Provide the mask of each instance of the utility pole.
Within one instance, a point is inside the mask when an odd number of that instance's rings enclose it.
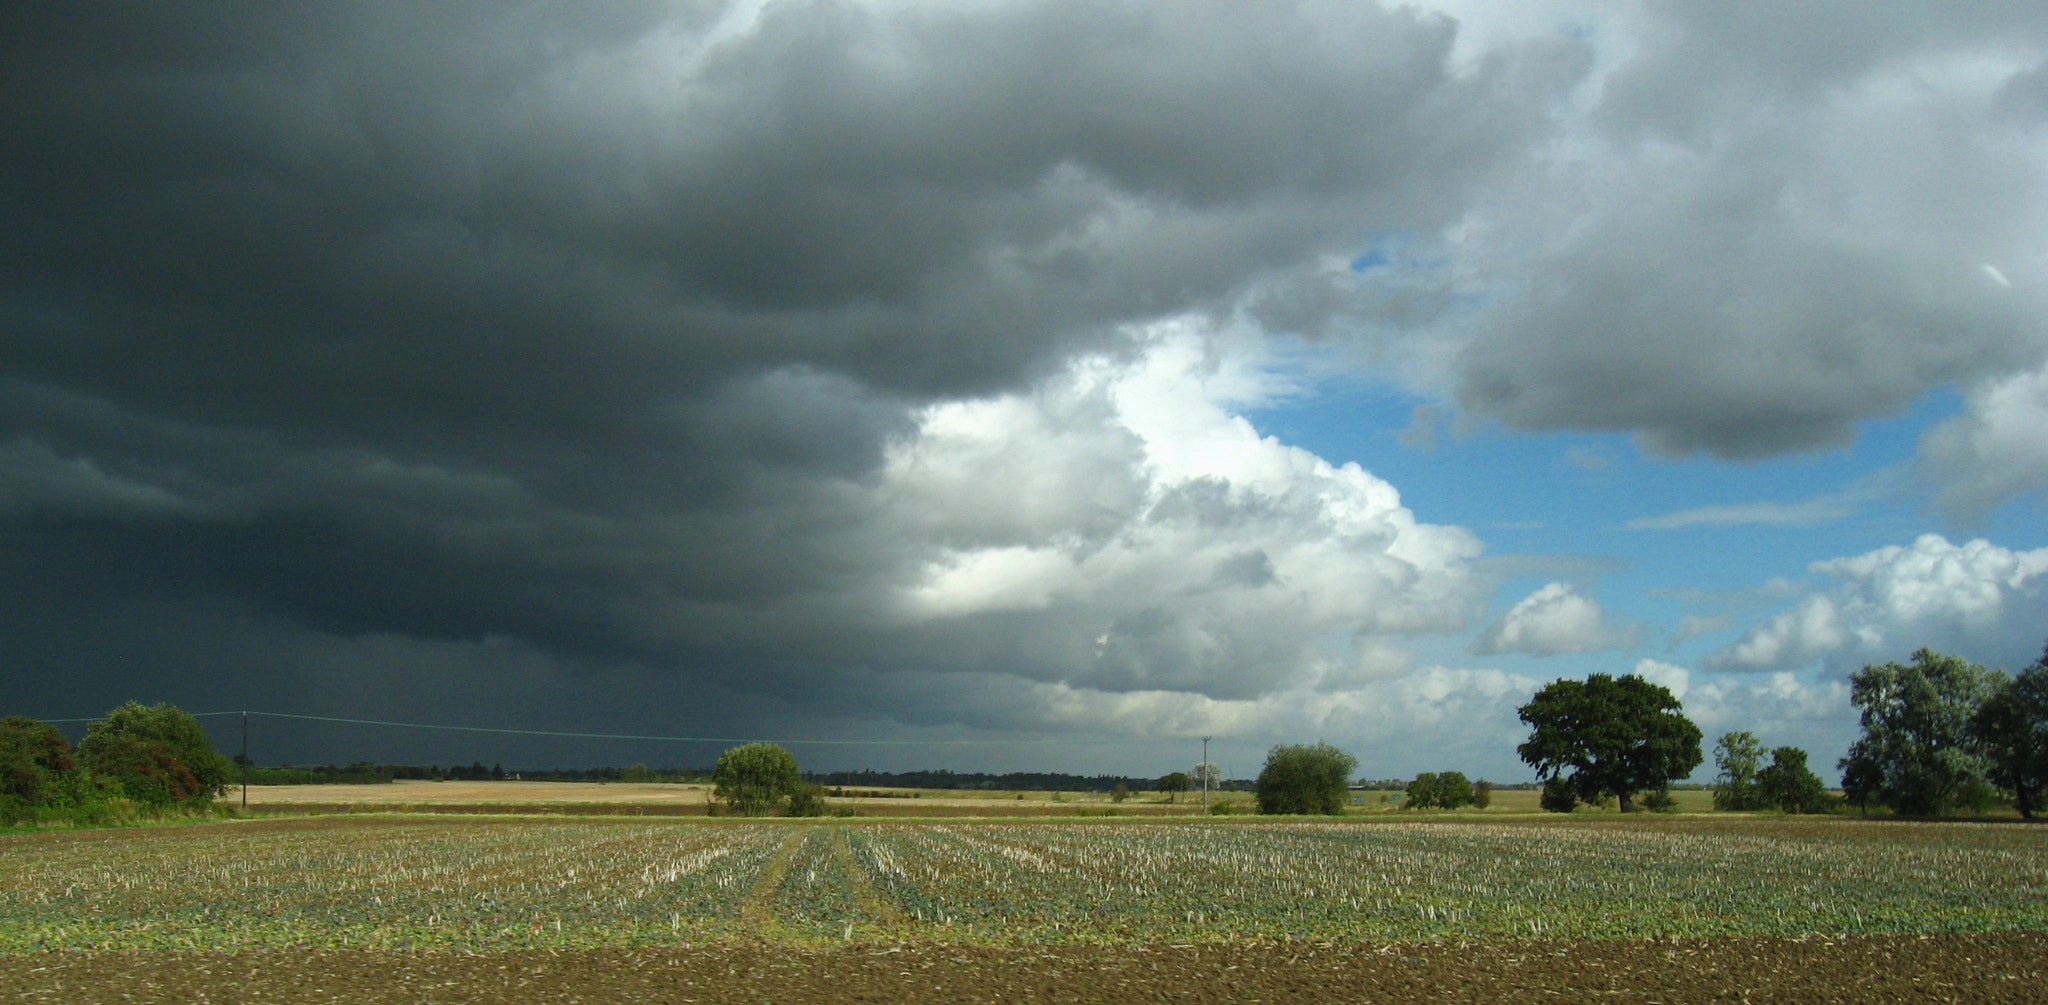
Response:
[[[1205,736],[1201,738],[1203,743],[1202,764],[1200,769],[1203,783],[1202,814],[1207,816],[1209,807],[1209,798],[1210,776],[1212,772],[1208,752],[1209,736]]]
[[[249,728],[249,714],[246,710],[241,713],[242,723],[242,773],[242,782],[241,809],[246,812],[247,804],[250,764],[248,754]]]

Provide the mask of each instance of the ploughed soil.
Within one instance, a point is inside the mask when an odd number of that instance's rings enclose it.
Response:
[[[1379,1002],[1858,1003],[1940,1002],[2035,1003],[2048,999],[2048,932],[1983,936],[1883,936],[1486,944],[1265,944],[1246,946],[969,946],[935,943],[798,948],[765,943],[522,954],[339,952],[37,954],[0,958],[0,1002],[97,1002],[692,1003],[920,1003]]]

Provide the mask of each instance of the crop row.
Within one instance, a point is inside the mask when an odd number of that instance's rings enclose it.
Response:
[[[2048,930],[2048,847],[2030,827],[1839,823],[1830,828],[1585,827],[1425,823],[1075,823],[733,824],[554,820],[320,821],[0,836],[0,952],[52,948],[226,948],[294,945],[412,947],[640,945],[755,935],[806,940],[939,937],[987,941],[1130,941],[1168,943],[1245,939],[1470,939]],[[1944,841],[1926,840],[1927,826],[1943,827]]]

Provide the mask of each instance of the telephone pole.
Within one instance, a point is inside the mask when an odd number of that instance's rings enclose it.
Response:
[[[246,811],[247,803],[250,765],[248,755],[249,727],[249,714],[246,710],[241,713],[242,723],[242,735],[241,768],[242,782],[241,805],[242,810]]]

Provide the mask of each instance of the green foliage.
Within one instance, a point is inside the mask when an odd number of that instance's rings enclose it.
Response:
[[[1546,686],[1518,711],[1522,720],[1533,728],[1531,738],[1517,748],[1519,756],[1547,780],[1567,776],[1580,798],[1591,803],[1611,795],[1628,812],[1634,793],[1661,788],[1688,775],[1701,761],[1700,730],[1680,713],[1680,704],[1667,689],[1633,674],[1618,678],[1595,673],[1582,682],[1562,678]]]
[[[1765,802],[1757,788],[1757,776],[1761,768],[1765,748],[1751,732],[1727,732],[1716,743],[1714,759],[1718,774],[1711,788],[1713,808],[1724,811],[1751,811],[1764,808]]]
[[[2041,805],[2042,792],[2048,789],[2048,651],[2040,660],[1997,689],[1972,717],[1971,728],[1978,750],[1987,759],[1990,780],[2013,794],[2015,807],[2024,819],[2031,819]]]
[[[209,736],[194,717],[167,703],[147,706],[130,701],[110,712],[106,718],[91,724],[76,753],[92,771],[116,779],[128,799],[159,808],[177,804],[205,804],[220,794],[234,780],[235,764],[214,750]]]
[[[1421,773],[1407,786],[1404,806],[1410,809],[1455,809],[1476,802],[1474,787],[1461,772]]]
[[[1477,809],[1484,810],[1490,806],[1492,798],[1493,782],[1482,779],[1473,783],[1473,800],[1472,805]]]
[[[1113,786],[1111,794],[1113,803],[1121,803],[1127,800],[1130,794],[1128,785],[1119,781]]]
[[[1560,775],[1555,775],[1544,782],[1539,798],[1539,805],[1544,811],[1560,813],[1569,813],[1575,810],[1580,800],[1576,789],[1569,780]]]
[[[802,789],[803,784],[796,760],[787,750],[776,744],[752,743],[729,749],[722,754],[714,771],[714,796],[730,814],[742,816],[764,815],[783,806]]]
[[[1171,772],[1161,777],[1155,785],[1157,791],[1169,793],[1169,801],[1177,802],[1180,794],[1185,793],[1194,788],[1195,783],[1193,777],[1185,772]]]
[[[1326,743],[1313,745],[1281,745],[1273,748],[1257,780],[1256,797],[1261,814],[1310,814],[1333,815],[1341,813],[1346,799],[1349,777],[1358,765],[1354,757]]]
[[[802,783],[789,796],[786,815],[792,817],[821,817],[831,815],[852,815],[850,811],[842,813],[829,805],[824,798],[824,787],[814,784]]]
[[[1646,793],[1644,801],[1644,808],[1652,812],[1663,813],[1676,813],[1679,808],[1678,800],[1670,794],[1669,788],[1659,788]]]
[[[1829,810],[1833,801],[1822,782],[1807,766],[1807,754],[1803,749],[1782,745],[1772,752],[1772,763],[1758,772],[1756,782],[1757,796],[1763,805],[1789,813],[1821,813]]]
[[[1939,815],[1981,800],[1991,762],[1974,748],[1971,732],[1972,719],[2003,683],[2003,676],[1971,662],[1922,648],[1912,655],[1912,664],[1868,665],[1852,676],[1852,703],[1860,709],[1864,733],[1841,762],[1853,802],[1874,798],[1905,815]]]
[[[60,791],[66,778],[74,769],[69,743],[53,726],[27,717],[14,716],[0,720],[0,823],[9,823],[30,818]]]

